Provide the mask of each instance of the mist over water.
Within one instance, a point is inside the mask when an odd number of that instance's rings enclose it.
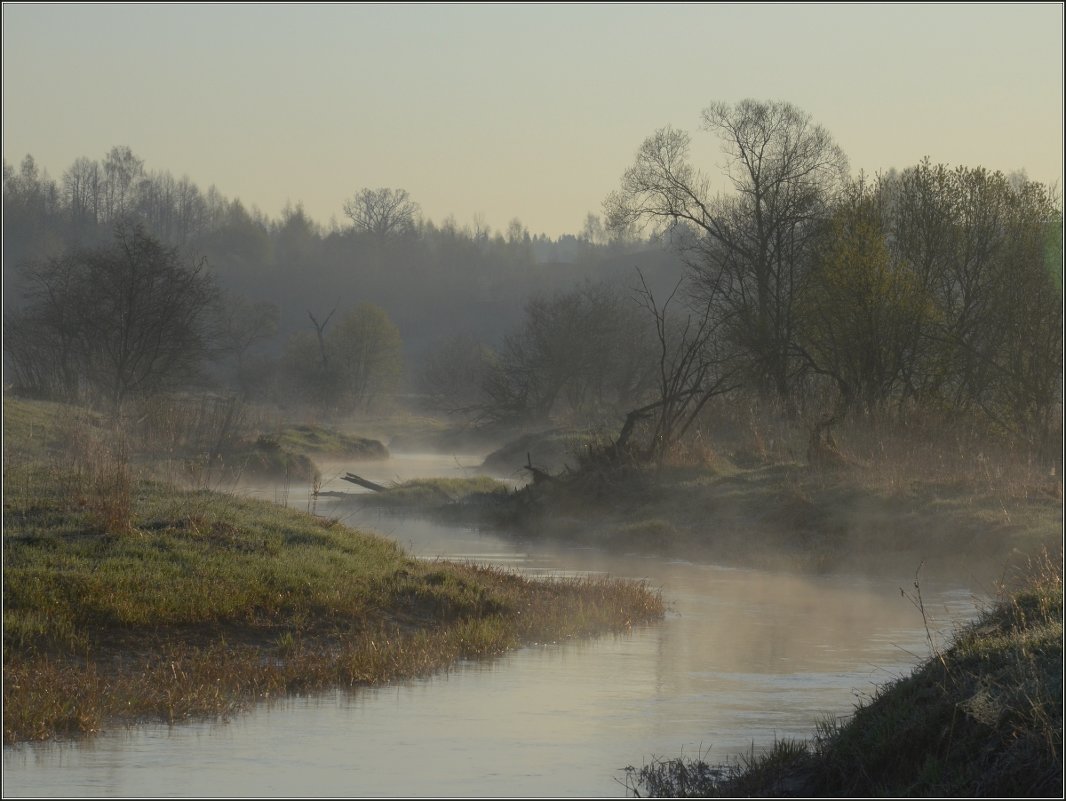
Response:
[[[1061,7],[922,16],[875,9],[885,49],[839,33],[871,27],[854,9],[778,9],[612,7],[607,38],[600,8],[524,6],[473,16],[451,4],[417,8],[272,9],[235,18],[217,6],[208,25],[193,7],[86,12],[40,4],[6,4],[3,214],[5,653],[10,740],[95,726],[98,708],[82,708],[101,674],[123,684],[155,642],[187,650],[229,631],[281,658],[310,641],[333,643],[337,589],[357,619],[369,608],[417,627],[457,589],[380,559],[367,580],[352,578],[389,547],[343,547],[348,525],[389,537],[419,559],[471,562],[545,579],[602,575],[642,580],[666,598],[666,619],[617,636],[536,644],[417,681],[267,700],[230,719],[119,727],[79,741],[4,747],[5,796],[622,796],[624,768],[675,756],[720,763],[812,732],[950,642],[952,629],[1062,543],[1063,391],[1062,197],[1061,112],[1042,81],[1061,91]],[[1031,738],[1059,760],[1045,707],[1032,730],[968,750],[977,761]],[[367,500],[366,494],[417,480],[479,478],[485,463],[508,490],[539,485],[500,504],[490,481],[437,481]],[[598,100],[567,112],[559,84],[595,74]],[[276,531],[280,506],[317,516],[328,533]],[[748,63],[741,31],[753,30],[790,72]],[[1026,699],[1062,697],[1053,660],[1046,694],[1012,675],[1004,683]],[[144,683],[174,705],[169,667]],[[511,520],[515,531],[470,528],[456,519]],[[250,75],[269,76],[270,103],[257,105]],[[458,503],[433,520],[411,510],[447,499]],[[844,60],[853,88],[823,66]],[[786,98],[796,86],[817,115]],[[720,33],[713,48],[682,44]]]
[[[785,737],[806,738],[823,717],[848,715],[857,701],[930,654],[923,617],[899,589],[912,590],[913,572],[873,577],[842,574],[807,576],[630,555],[612,556],[589,548],[543,547],[469,529],[375,512],[331,499],[319,499],[319,512],[392,537],[418,557],[481,562],[544,576],[599,573],[645,580],[662,591],[671,608],[664,622],[586,641],[539,644],[487,662],[469,662],[427,679],[266,703],[230,720],[144,726],[106,733],[82,744],[30,745],[4,749],[4,790],[12,795],[189,796],[349,795],[410,796],[624,796],[622,768],[658,757],[704,754],[709,761],[723,761]],[[976,599],[965,584],[922,583],[933,641],[942,646],[954,622],[973,617]],[[448,459],[394,457],[392,466],[404,480],[423,467],[440,475]]]

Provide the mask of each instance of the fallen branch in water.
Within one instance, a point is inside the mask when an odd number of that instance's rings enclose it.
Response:
[[[374,491],[379,492],[386,491],[388,488],[370,481],[348,471],[346,475],[341,477],[344,480]]]

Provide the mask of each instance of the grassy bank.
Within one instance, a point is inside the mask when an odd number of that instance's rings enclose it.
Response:
[[[380,441],[339,431],[322,426],[304,424],[285,427],[279,431],[265,438],[290,451],[316,456],[332,458],[350,458],[358,460],[383,460],[388,458],[389,454],[388,450]]]
[[[959,631],[948,649],[935,652],[910,675],[882,688],[845,722],[829,721],[810,742],[782,741],[765,754],[714,767],[703,761],[668,760],[629,770],[628,779],[633,794],[663,797],[882,797],[905,796],[962,797],[1061,797],[1063,788],[1063,594],[1061,558],[1045,562],[1024,587],[1006,595],[969,626]]]
[[[985,584],[1033,554],[1060,543],[1063,521],[1061,473],[1026,455],[975,436],[939,437],[926,428],[840,431],[839,461],[835,465],[813,464],[801,456],[803,443],[795,428],[783,426],[763,432],[740,429],[689,443],[660,464],[604,464],[588,457],[596,443],[588,433],[551,431],[521,437],[495,452],[494,472],[519,474],[528,458],[541,467],[537,479],[517,492],[505,493],[482,478],[451,486],[446,479],[423,480],[360,496],[360,503],[439,516],[522,536],[599,547],[616,552],[644,553],[774,569],[883,571],[889,566],[908,571],[925,561],[927,576],[960,578]]]
[[[662,617],[662,600],[642,584],[599,579],[534,582],[494,570],[411,559],[391,541],[296,511],[201,490],[183,490],[146,478],[129,464],[129,444],[92,417],[77,418],[73,410],[7,401],[4,407],[4,737],[6,743],[93,732],[117,722],[223,715],[258,699],[334,686],[358,686],[431,673],[464,658],[491,656],[525,643],[551,641],[624,628]]]
[[[922,561],[945,564],[966,561],[999,569],[1060,542],[1063,523],[1061,476],[1018,453],[997,453],[974,442],[927,444],[924,430],[901,435],[883,430],[879,441],[863,430],[842,441],[839,464],[827,468],[804,460],[794,432],[783,429],[765,437],[776,445],[772,451],[762,445],[764,437],[733,436],[714,449],[706,439],[658,465],[602,464],[578,451],[569,460],[573,467],[525,488],[505,504],[492,503],[480,520],[536,537],[575,541],[617,550],[660,554],[774,568],[823,569],[880,569],[888,559],[910,568]]]

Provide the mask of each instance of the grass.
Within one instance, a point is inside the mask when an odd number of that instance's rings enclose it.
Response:
[[[378,440],[361,437],[317,425],[298,425],[285,428],[263,439],[274,442],[283,449],[296,453],[334,458],[349,457],[360,460],[377,459],[386,459],[390,456],[387,448]]]
[[[312,482],[320,478],[320,472],[311,458],[304,453],[294,449],[271,437],[260,436],[254,441],[246,441],[238,443],[230,448],[220,457],[219,462],[227,466],[230,472],[236,476],[270,480],[290,480]]]
[[[4,397],[3,408],[4,457],[5,463],[48,458],[68,449],[77,432],[85,432],[102,427],[102,418],[92,411],[60,403],[45,401],[27,401]]]
[[[974,623],[958,631],[950,648],[935,652],[908,676],[883,687],[845,722],[827,721],[810,742],[781,741],[763,755],[752,754],[729,764],[711,767],[705,760],[665,760],[627,770],[627,782],[634,794],[669,797],[752,796],[862,797],[923,796],[957,797],[978,796],[1061,797],[1063,786],[1063,612],[1062,557],[1055,560],[1044,558],[1022,588],[1006,593]]]
[[[127,462],[130,448],[124,438],[94,423],[70,447],[55,424],[64,416],[5,402],[5,450],[4,477],[4,742],[89,734],[116,722],[226,715],[258,699],[330,687],[372,684],[439,671],[461,658],[493,656],[523,643],[551,641],[625,628],[663,616],[662,598],[641,583],[597,579],[536,582],[490,569],[413,560],[390,540],[349,529],[333,520],[203,490],[184,490],[146,477]]]

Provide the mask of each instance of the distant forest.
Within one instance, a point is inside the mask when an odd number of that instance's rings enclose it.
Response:
[[[682,267],[677,257],[655,243],[607,232],[598,216],[590,213],[583,232],[551,240],[543,234],[534,235],[516,218],[503,230],[493,230],[478,218],[462,225],[450,217],[438,224],[424,218],[403,190],[362,190],[345,207],[344,224],[330,229],[309,218],[299,204],[285,208],[276,220],[221,194],[213,185],[205,191],[186,178],[176,179],[170,172],[148,170],[128,147],[115,147],[101,160],[79,158],[55,181],[28,154],[17,169],[5,162],[3,183],[5,308],[18,308],[26,286],[17,276],[21,267],[73,249],[100,245],[111,240],[115,223],[133,218],[163,243],[177,247],[192,260],[202,258],[221,288],[251,301],[275,303],[281,313],[275,351],[294,330],[312,330],[307,311],[324,318],[334,306],[343,310],[367,302],[383,308],[401,331],[407,352],[417,359],[434,343],[451,334],[466,334],[495,346],[509,332],[530,296],[568,288],[581,280],[635,279],[634,267],[642,265],[649,274],[667,270],[676,281]],[[388,209],[397,196],[404,199],[398,208]]]
[[[520,321],[531,298],[569,290],[583,282],[635,285],[638,265],[664,288],[681,277],[682,265],[678,256],[654,242],[606,231],[598,216],[589,213],[583,232],[553,240],[542,234],[533,236],[516,218],[503,230],[493,230],[478,218],[463,226],[450,217],[439,224],[423,217],[403,189],[364,189],[345,204],[345,224],[327,229],[307,216],[299,204],[288,207],[274,220],[211,187],[204,192],[194,183],[165,171],[149,171],[128,147],[115,147],[100,161],[80,157],[55,181],[28,154],[17,169],[5,162],[3,190],[5,232],[3,241],[5,317],[15,316],[41,287],[39,266],[64,254],[108,245],[117,224],[135,222],[161,243],[175,248],[188,263],[202,261],[230,310],[260,315],[260,333],[242,332],[253,341],[240,360],[278,357],[302,335],[312,335],[334,310],[333,328],[346,312],[369,305],[382,310],[401,335],[407,390],[417,389],[418,377],[430,353],[450,339],[499,347]]]
[[[590,212],[581,232],[554,240],[530,233],[517,218],[498,231],[483,222],[430,221],[402,188],[356,188],[341,210],[344,222],[324,229],[295,204],[275,219],[164,171],[149,171],[128,147],[115,147],[100,161],[80,157],[55,181],[28,155],[17,168],[4,163],[5,383],[29,394],[122,405],[130,397],[191,382],[278,403],[308,403],[332,412],[369,411],[395,402],[463,414],[471,420],[625,422],[623,440],[638,427],[655,447],[685,434],[712,397],[737,393],[777,404],[789,416],[817,407],[823,428],[847,414],[899,415],[915,409],[953,419],[977,419],[1034,443],[1062,434],[1062,201],[1055,190],[1017,175],[925,162],[876,176],[850,176],[846,156],[827,131],[790,103],[749,101],[707,106],[702,129],[718,138],[727,161],[719,174],[706,174],[689,161],[689,134],[665,127],[646,139],[599,216]],[[134,308],[155,310],[137,323],[128,312]]]

